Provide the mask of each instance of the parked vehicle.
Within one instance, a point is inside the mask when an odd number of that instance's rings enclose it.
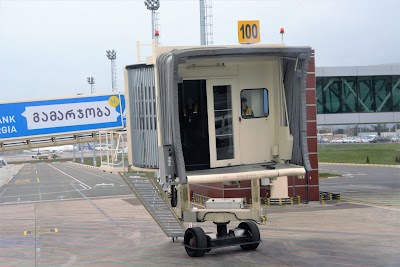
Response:
[[[47,153],[41,154],[43,153],[39,153],[36,155],[32,156],[32,158],[41,160],[46,159],[51,159],[49,158],[55,159],[60,157],[61,156],[56,153]]]
[[[386,137],[378,136],[375,137],[371,140],[368,142],[373,143],[383,143],[390,142],[390,139]]]

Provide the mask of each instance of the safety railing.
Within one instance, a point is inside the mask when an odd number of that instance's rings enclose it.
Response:
[[[339,203],[341,202],[341,198],[340,194],[336,193],[328,192],[320,192],[319,197],[320,195],[320,202],[321,204],[325,204],[326,201],[334,201],[338,203]]]
[[[191,201],[195,204],[201,205],[204,206],[208,199],[209,199],[211,198],[203,195],[202,195],[194,193],[193,192],[191,199]]]
[[[287,205],[293,205],[297,204],[297,205],[301,204],[301,200],[300,196],[293,196],[295,197],[285,198],[266,198],[268,197],[261,198],[261,204],[265,206],[280,205],[278,206]],[[191,197],[191,202],[199,205],[204,206],[207,201],[210,197],[194,193],[193,193]],[[243,204],[252,208],[252,199],[249,197],[244,197],[243,200]]]

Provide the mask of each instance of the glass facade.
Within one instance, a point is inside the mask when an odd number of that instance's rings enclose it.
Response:
[[[316,77],[317,114],[343,113],[383,112],[400,112],[400,75],[395,75],[391,76],[365,76],[343,77]]]

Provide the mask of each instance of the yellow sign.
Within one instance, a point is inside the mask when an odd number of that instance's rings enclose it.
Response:
[[[119,101],[120,102],[118,97],[116,96],[111,96],[108,101],[110,106],[115,107],[119,105]]]
[[[238,37],[239,43],[259,43],[260,41],[260,31],[259,20],[253,20],[249,21],[238,21]]]

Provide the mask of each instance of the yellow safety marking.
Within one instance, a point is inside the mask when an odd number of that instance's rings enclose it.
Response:
[[[58,228],[51,228],[47,229],[37,229],[36,231],[26,230],[24,231],[24,235],[29,235],[34,234],[36,235],[43,234],[58,233]]]
[[[385,204],[369,202],[359,200],[343,199],[346,201],[350,203],[359,204],[363,204],[373,206],[388,208],[391,208],[398,209],[397,206],[393,205],[395,206],[393,206]]]
[[[40,181],[38,177],[37,180],[38,184]]]
[[[30,175],[34,173],[30,172],[21,172],[18,174],[25,175]]]
[[[16,179],[14,183],[29,183],[32,181],[28,178],[26,179]]]
[[[7,184],[12,180],[13,176],[9,178],[5,184]]]

